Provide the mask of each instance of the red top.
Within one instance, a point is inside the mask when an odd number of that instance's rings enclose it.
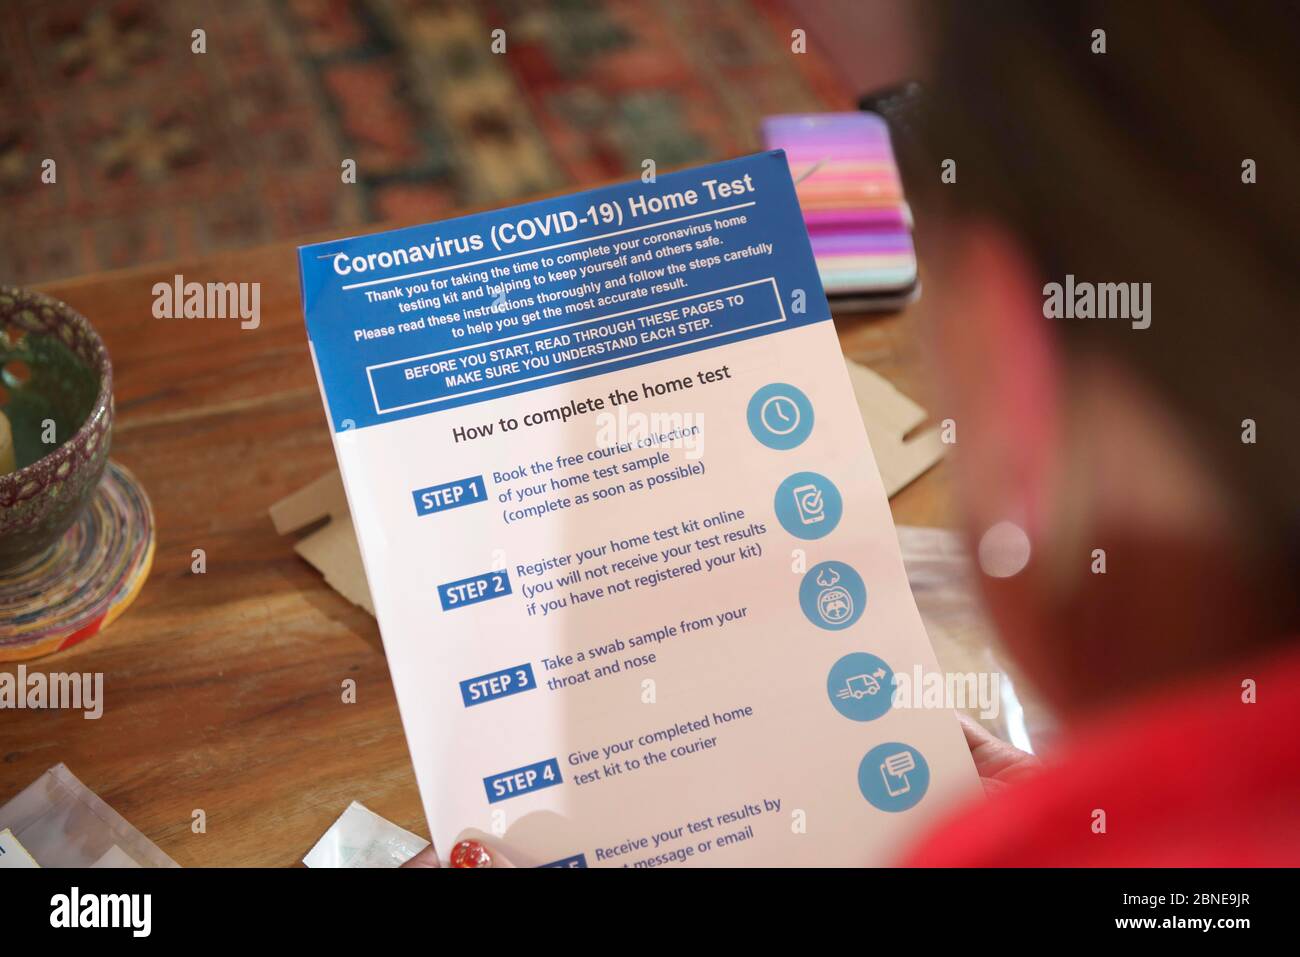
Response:
[[[1218,673],[1186,681],[1109,714],[1061,748],[1043,771],[1015,782],[999,794],[960,813],[929,834],[903,863],[921,866],[1300,866],[1300,651],[1293,647],[1266,658],[1220,666]],[[1243,703],[1245,680],[1254,680],[1257,703]],[[1095,810],[1105,810],[1105,833],[1094,833]]]

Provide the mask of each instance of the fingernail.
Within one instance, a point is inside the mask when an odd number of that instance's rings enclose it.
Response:
[[[492,866],[492,859],[486,847],[476,840],[466,840],[456,844],[453,848],[450,855],[450,865],[454,868],[486,868]]]

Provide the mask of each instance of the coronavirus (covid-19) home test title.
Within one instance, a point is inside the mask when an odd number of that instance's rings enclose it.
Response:
[[[587,866],[883,863],[943,807],[978,784],[953,713],[893,702],[893,673],[938,669],[907,585],[884,491],[855,405],[783,153],[771,152],[641,181],[414,228],[303,247],[299,258],[308,333],[434,844],[445,850],[464,836],[486,837],[522,865]]]
[[[419,264],[484,250],[489,246],[499,253],[537,240],[554,239],[590,224],[623,227],[625,219],[630,222],[681,209],[691,210],[701,205],[703,191],[708,201],[735,198],[754,191],[753,179],[747,172],[738,179],[722,182],[716,179],[702,179],[699,189],[689,188],[665,195],[639,193],[617,200],[594,202],[579,214],[569,207],[490,224],[486,237],[483,232],[468,232],[445,239],[437,235],[411,243],[356,256],[343,249],[330,257],[336,275],[346,276]],[[582,262],[601,255],[599,247],[576,250],[555,258],[562,263]]]

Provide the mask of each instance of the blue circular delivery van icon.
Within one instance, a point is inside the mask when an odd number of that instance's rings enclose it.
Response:
[[[827,693],[832,706],[842,715],[851,720],[863,722],[880,718],[890,710],[894,689],[894,674],[890,666],[877,656],[862,651],[843,656],[832,667],[827,678]]]

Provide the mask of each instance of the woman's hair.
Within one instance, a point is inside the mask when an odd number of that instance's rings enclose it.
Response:
[[[1187,2],[1070,3],[1000,0],[994,3],[959,2],[929,9],[924,21],[931,42],[931,71],[917,115],[925,161],[910,168],[908,189],[919,188],[956,218],[998,221],[1022,242],[1044,282],[1151,283],[1150,328],[1138,329],[1122,319],[1048,319],[1068,355],[1097,350],[1122,363],[1166,400],[1234,498],[1254,560],[1293,583],[1300,565],[1300,332],[1297,328],[1300,189],[1300,124],[1297,110],[1300,6],[1289,4],[1198,4]],[[941,183],[941,163],[954,159],[956,183]],[[1246,420],[1254,422],[1255,443],[1243,442]],[[926,246],[925,216],[918,217],[918,241]]]

